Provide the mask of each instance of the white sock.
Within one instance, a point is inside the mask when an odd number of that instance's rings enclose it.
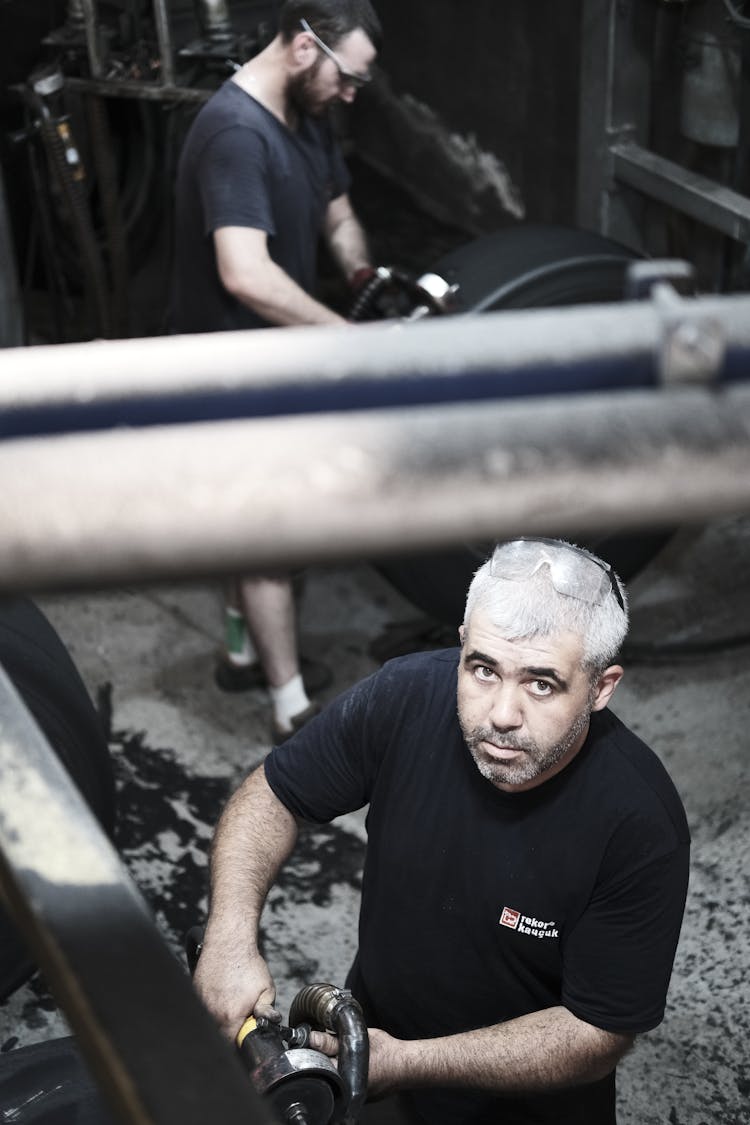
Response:
[[[279,687],[270,686],[269,690],[277,722],[286,730],[292,730],[292,719],[311,705],[305,690],[301,674],[298,674],[285,684]]]
[[[225,606],[224,613],[224,631],[226,654],[230,663],[239,667],[245,667],[257,662],[257,654],[248,633],[244,617],[241,611],[231,606]]]

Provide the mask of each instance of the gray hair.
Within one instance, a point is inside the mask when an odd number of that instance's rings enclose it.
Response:
[[[589,552],[562,540],[541,540],[527,539],[498,545],[490,558],[476,572],[468,590],[464,619],[465,626],[477,608],[487,615],[493,627],[509,640],[547,637],[568,631],[580,635],[583,641],[583,665],[593,676],[601,672],[616,660],[628,629],[627,595],[623,584],[610,565]],[[591,595],[592,566],[601,568],[601,590],[595,596]],[[615,582],[622,601],[622,607],[615,592]],[[518,557],[521,544],[524,558]]]

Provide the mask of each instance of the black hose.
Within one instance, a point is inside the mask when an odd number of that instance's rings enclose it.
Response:
[[[68,162],[64,143],[60,135],[56,124],[42,98],[34,95],[35,104],[41,129],[41,134],[51,166],[63,192],[68,208],[68,215],[81,256],[87,293],[94,320],[94,335],[108,336],[108,307],[106,274],[91,220],[87,198],[79,183],[74,179]]]
[[[369,1058],[369,1039],[363,1013],[359,1004],[350,992],[329,984],[315,984],[302,989],[293,1000],[289,1015],[289,1023],[293,1027],[305,1022],[321,1030],[333,1031],[339,1039],[338,1070],[347,1090],[347,1101],[343,1117],[346,1122],[357,1122],[366,1096]]]
[[[112,292],[112,327],[116,337],[125,337],[128,333],[128,291],[129,269],[126,235],[112,152],[109,123],[103,97],[93,94],[86,101],[86,105],[99,193],[101,213],[109,256],[110,277]]]

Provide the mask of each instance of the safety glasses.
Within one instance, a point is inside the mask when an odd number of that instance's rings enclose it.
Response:
[[[359,89],[370,83],[372,75],[367,74],[359,74],[351,71],[343,65],[336,53],[323,42],[317,35],[306,20],[302,19],[300,23],[303,30],[311,35],[316,44],[334,63],[338,70],[341,83]]]
[[[561,594],[592,604],[602,605],[609,592],[613,593],[621,609],[625,609],[623,597],[616,577],[610,565],[583,549],[545,538],[526,537],[507,543],[498,545],[491,559],[490,572],[493,577],[506,578],[530,577],[544,565],[548,566],[553,587]],[[526,565],[529,569],[523,572]]]

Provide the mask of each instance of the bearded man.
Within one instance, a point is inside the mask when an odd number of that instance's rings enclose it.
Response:
[[[498,546],[470,583],[460,648],[395,659],[337,700],[249,776],[230,801],[217,829],[213,850],[211,911],[195,985],[227,1033],[234,1036],[247,1013],[274,1017],[275,985],[257,945],[258,922],[267,891],[295,843],[298,821],[324,822],[369,803],[358,955],[346,981],[367,1015],[370,1043],[369,1104],[361,1120],[416,1124],[611,1125],[616,1119],[614,1068],[637,1036],[661,1022],[684,909],[688,881],[689,831],[680,798],[657,756],[607,709],[624,669],[616,662],[628,624],[626,593],[612,567],[596,556],[560,540],[521,539]],[[336,1038],[316,1033],[313,1044],[335,1056]]]
[[[382,31],[369,0],[287,0],[280,12],[278,34],[266,48],[243,65],[201,108],[185,140],[177,176],[175,253],[169,322],[172,333],[187,333],[298,325],[345,324],[344,318],[315,298],[318,241],[323,236],[336,263],[353,285],[372,272],[366,237],[348,198],[349,176],[326,115],[335,102],[352,103],[358,89],[368,82]],[[218,687],[231,691],[267,684],[273,705],[271,740],[281,742],[320,709],[307,695],[331,681],[327,669],[310,661],[303,680],[296,645],[294,600],[289,576],[273,574],[239,579],[226,592],[226,641],[216,673]]]

